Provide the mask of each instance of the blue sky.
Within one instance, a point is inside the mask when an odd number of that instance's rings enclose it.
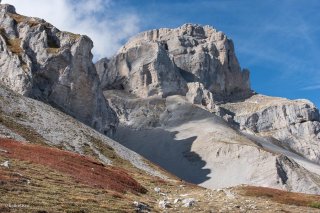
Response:
[[[181,1],[175,0],[91,0],[87,1],[81,0],[23,0],[3,0],[3,2],[15,4],[17,10],[27,15],[39,16],[49,21],[61,29],[89,35],[94,40],[95,46],[94,52],[97,58],[104,56],[110,56],[131,36],[141,31],[163,27],[177,27],[185,23],[194,23],[206,25],[211,25],[224,32],[234,41],[237,56],[243,68],[248,68],[251,72],[251,83],[253,90],[266,95],[286,97],[291,99],[304,98],[310,99],[318,106],[320,106],[320,6],[319,0],[213,0],[185,0]]]

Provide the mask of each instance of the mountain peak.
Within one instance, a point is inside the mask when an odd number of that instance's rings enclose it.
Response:
[[[182,95],[186,95],[192,88],[196,82],[202,85],[198,88],[203,88],[212,94],[215,99],[223,99],[227,97],[236,95],[245,96],[251,94],[249,78],[249,71],[241,69],[235,54],[233,42],[223,33],[218,31],[212,27],[195,24],[185,24],[175,29],[163,28],[146,31],[137,35],[128,41],[110,61],[107,66],[101,66],[97,65],[97,69],[102,81],[103,87],[108,88],[117,88],[121,87],[125,90],[142,97],[158,95],[164,97],[177,94]],[[104,67],[108,67],[108,71]]]
[[[0,2],[0,12],[3,13],[8,12],[6,13],[11,13],[16,14],[16,10],[14,6],[9,4],[1,4],[1,0]]]

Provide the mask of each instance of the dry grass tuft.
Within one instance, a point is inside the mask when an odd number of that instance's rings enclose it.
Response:
[[[10,17],[16,21],[16,23],[26,22],[28,18],[28,17],[22,15],[16,14],[9,14]]]
[[[7,40],[7,44],[10,49],[12,53],[19,54],[21,54],[23,51],[20,45],[21,45],[21,39],[17,38],[13,38],[15,39],[9,39]]]
[[[31,28],[32,27],[36,26],[40,24],[41,23],[32,19],[32,18],[17,14],[9,14],[9,16],[13,19],[14,19],[17,24],[24,22],[28,24]]]
[[[6,160],[10,160],[10,169],[0,168],[1,173],[4,169],[7,177],[15,177],[16,174],[21,175],[20,179],[25,179],[23,181],[12,179],[8,179],[0,181],[0,212],[74,212],[119,212],[121,209],[124,212],[132,212],[131,202],[131,196],[136,196],[129,193],[123,194],[123,198],[120,199],[113,195],[114,191],[97,188],[82,184],[76,181],[68,175],[57,171],[45,166],[15,159],[8,159],[0,154],[0,162]],[[20,208],[11,207],[7,204],[18,205],[24,205]]]
[[[45,139],[38,133],[33,129],[31,127],[27,127],[15,121],[10,117],[6,115],[4,115],[0,110],[0,123],[10,129],[16,133],[20,135],[27,140],[32,142],[33,143],[39,144],[46,145]],[[13,115],[16,117],[17,114]]]
[[[320,196],[318,195],[312,195],[300,193],[296,193],[284,191],[276,189],[262,187],[248,186],[244,186],[246,187],[241,187],[241,190],[245,196],[257,197],[261,197],[266,198],[278,203],[290,205],[303,206],[309,207],[320,208]]]
[[[5,30],[2,28],[0,28],[0,34],[4,39],[6,43],[6,44],[12,53],[19,54],[21,54],[23,51],[21,47],[21,39],[17,38],[9,38],[6,34]]]
[[[59,50],[61,49],[57,48],[46,48],[47,52],[51,54],[55,54],[59,53]]]

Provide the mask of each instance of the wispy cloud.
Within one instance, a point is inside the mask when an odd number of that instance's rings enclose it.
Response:
[[[17,12],[25,15],[43,18],[61,30],[88,35],[93,40],[94,44],[93,52],[96,59],[114,54],[122,44],[124,40],[140,31],[140,19],[137,13],[128,10],[124,8],[121,9],[114,7],[115,0],[35,0],[3,0],[3,3],[13,4],[16,8]]]
[[[320,89],[320,84],[316,84],[316,85],[307,86],[302,88],[301,90],[316,90]]]
[[[293,0],[291,1],[284,1],[277,5],[272,14],[268,14],[261,15],[264,19],[259,20],[259,25],[255,25],[255,15],[251,20],[247,20],[248,22],[252,21],[252,25],[248,25],[244,27],[241,25],[234,25],[231,31],[235,32],[236,45],[236,49],[242,59],[246,62],[246,66],[262,65],[266,67],[270,65],[274,72],[278,72],[278,76],[283,78],[290,79],[290,81],[302,81],[299,76],[305,76],[304,81],[307,77],[319,75],[319,71],[320,61],[317,59],[320,52],[318,35],[320,30],[315,21],[319,17],[318,13],[314,13],[312,5],[304,5],[297,1]],[[302,7],[307,11],[301,12]]]

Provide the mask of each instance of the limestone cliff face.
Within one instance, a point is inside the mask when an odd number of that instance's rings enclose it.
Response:
[[[106,134],[112,134],[118,122],[116,115],[105,100],[102,93],[99,79],[92,61],[92,57],[91,50],[93,46],[92,42],[88,37],[60,31],[50,24],[41,19],[22,16],[16,13],[13,6],[0,4],[0,80],[7,86],[20,94],[42,100],[59,108],[83,122]]]
[[[108,89],[124,89],[127,91],[140,97],[146,97],[155,95],[166,96],[174,94],[185,94],[187,90],[186,82],[182,78],[174,62],[171,60],[169,55],[162,45],[156,42],[142,41],[140,43],[127,49],[124,46],[115,57],[111,59],[107,65],[103,66],[102,65],[106,60],[104,59],[96,63],[96,67],[101,79],[103,88]]]
[[[306,100],[296,100],[292,101],[287,99],[271,97],[260,95],[255,95],[250,98],[242,102],[231,103],[227,103],[222,106],[232,112],[235,122],[239,124],[240,128],[245,131],[249,130],[256,134],[269,138],[272,138],[283,146],[296,152],[314,162],[320,163],[320,118],[319,111],[314,104]]]
[[[205,89],[213,94],[214,98],[221,98],[236,94],[243,96],[250,94],[249,72],[246,70],[242,71],[240,67],[234,51],[233,42],[224,34],[211,27],[190,24],[186,24],[176,29],[161,29],[144,32],[133,38],[119,50],[118,54],[107,63],[105,59],[96,64],[97,70],[102,81],[103,87],[107,89],[120,88],[137,95],[140,97],[146,97],[156,95],[161,95],[164,97],[175,94],[181,95],[185,95],[189,90],[193,91],[197,90],[194,86]],[[197,82],[196,84],[186,84]]]

